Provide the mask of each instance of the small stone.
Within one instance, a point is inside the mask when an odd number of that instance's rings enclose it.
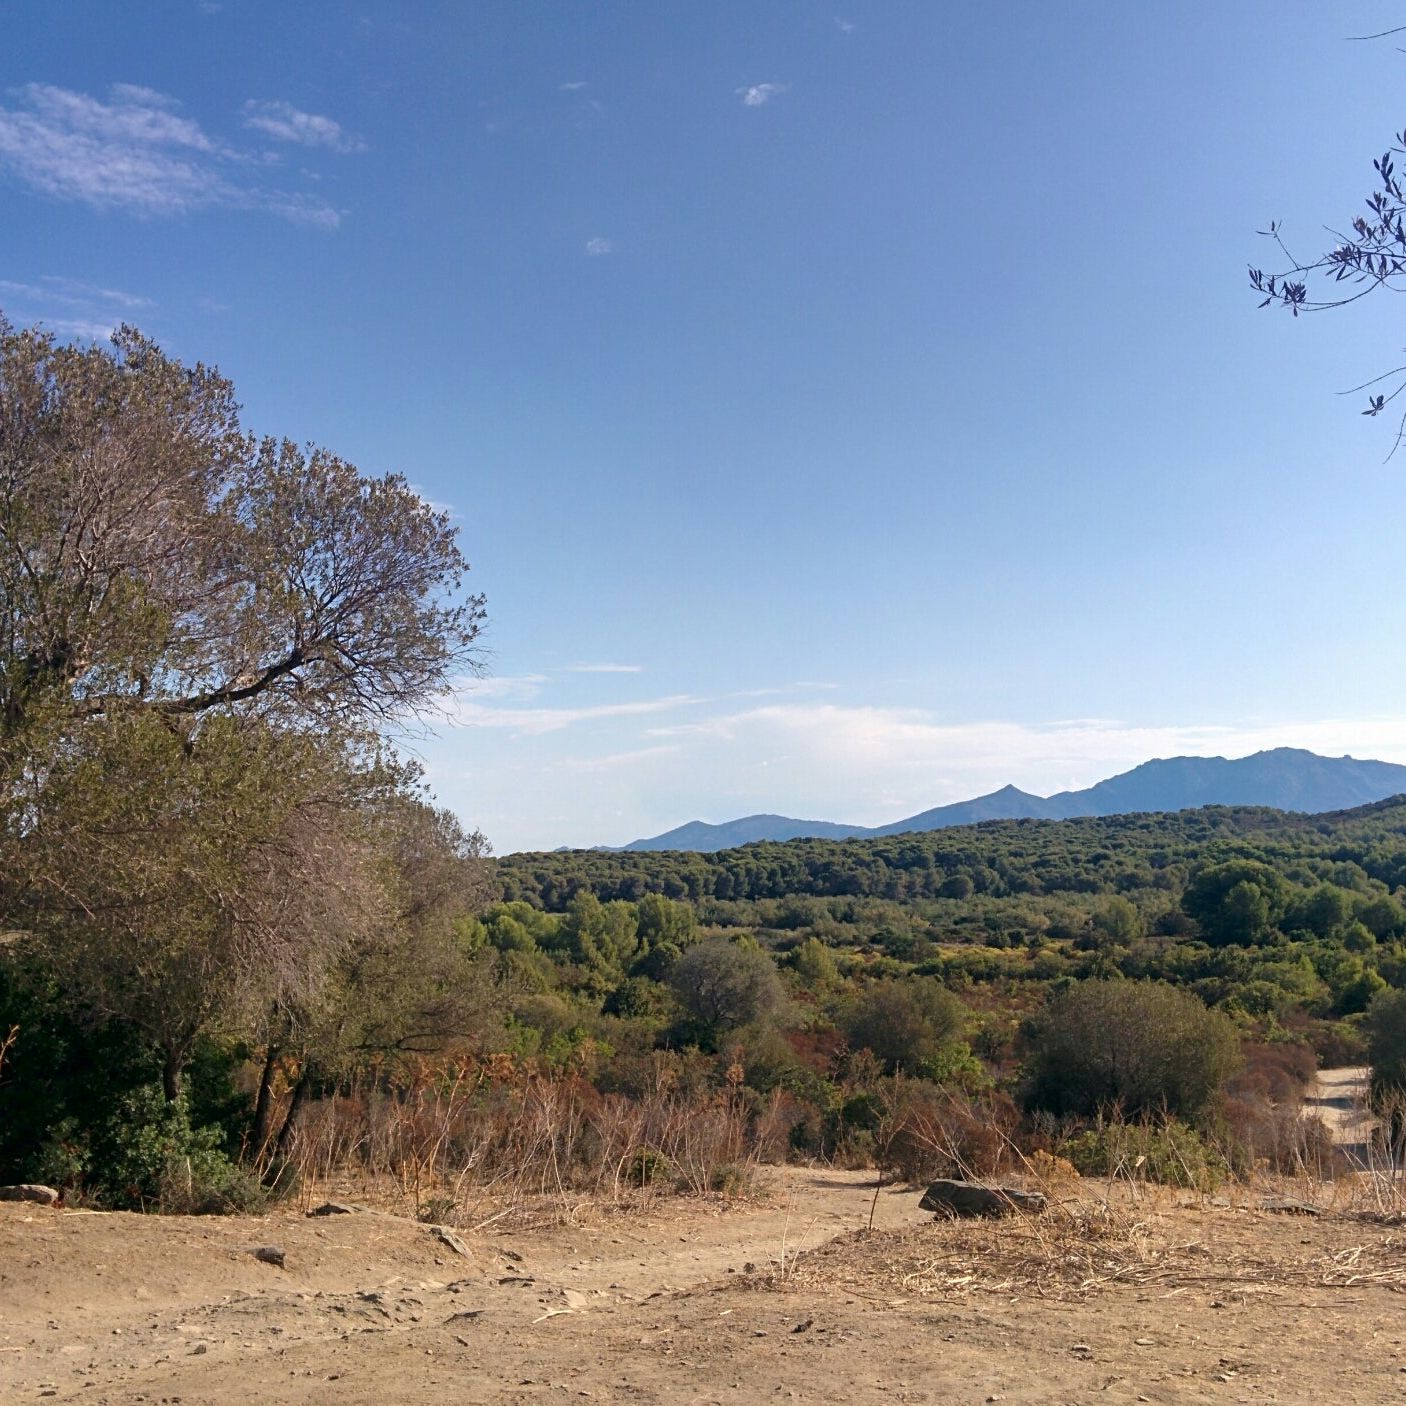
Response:
[[[281,1268],[285,1268],[285,1250],[275,1246],[259,1246],[250,1251],[254,1258],[262,1262]]]
[[[452,1231],[441,1225],[431,1226],[431,1233],[435,1239],[455,1253],[465,1258],[472,1258],[471,1252],[463,1240]]]

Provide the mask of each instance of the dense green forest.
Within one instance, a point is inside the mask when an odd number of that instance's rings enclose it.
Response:
[[[1254,808],[1210,808],[1186,812],[1058,821],[1011,821],[882,839],[759,844],[713,854],[580,851],[509,856],[498,863],[504,906],[489,914],[488,925],[523,922],[527,907],[549,913],[576,913],[587,895],[607,910],[654,893],[684,903],[707,929],[748,932],[785,961],[811,941],[819,942],[853,974],[916,973],[956,986],[1035,986],[1068,977],[1115,976],[1158,979],[1191,988],[1207,1002],[1273,1027],[1285,1021],[1330,1020],[1362,1013],[1378,990],[1406,984],[1406,798],[1315,817]]]

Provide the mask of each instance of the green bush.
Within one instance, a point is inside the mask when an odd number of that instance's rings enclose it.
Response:
[[[1223,1013],[1210,1010],[1195,996],[1159,982],[1089,981],[1072,986],[1053,998],[1029,1029],[1030,1054],[1025,1071],[1025,1101],[1031,1109],[1090,1117],[1114,1109],[1130,1117],[1163,1113],[1192,1120],[1204,1114],[1239,1061],[1239,1044],[1233,1024]]]
[[[1110,1122],[1074,1135],[1057,1149],[1084,1176],[1120,1176],[1202,1191],[1213,1191],[1227,1175],[1228,1168],[1219,1154],[1208,1148],[1197,1133],[1185,1124],[1172,1120],[1162,1124]]]

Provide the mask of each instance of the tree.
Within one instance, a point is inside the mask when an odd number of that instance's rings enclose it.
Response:
[[[0,737],[9,740],[48,716],[70,731],[91,718],[144,710],[179,721],[223,708],[316,723],[384,721],[425,705],[459,669],[475,667],[473,644],[483,619],[483,598],[457,596],[466,565],[446,515],[432,509],[397,475],[370,479],[325,450],[252,437],[241,429],[230,383],[203,365],[187,369],[130,328],[115,333],[113,349],[61,347],[39,331],[16,331],[0,319]]]
[[[1182,907],[1186,914],[1198,922],[1208,942],[1214,945],[1254,945],[1267,941],[1275,925],[1284,915],[1290,894],[1288,883],[1276,871],[1256,861],[1237,859],[1203,868],[1193,877],[1183,894]]]
[[[1381,289],[1400,292],[1406,289],[1406,194],[1396,171],[1396,158],[1406,154],[1405,129],[1372,165],[1376,174],[1375,187],[1365,199],[1365,209],[1347,222],[1351,232],[1330,229],[1335,243],[1325,251],[1301,257],[1290,250],[1277,220],[1260,233],[1271,240],[1286,264],[1272,273],[1253,266],[1248,271],[1253,290],[1262,296],[1261,307],[1274,305],[1288,310],[1294,316],[1340,308]],[[1406,366],[1398,366],[1351,389],[1368,392],[1365,416],[1378,416],[1406,389]],[[1406,437],[1406,413],[1398,424],[1392,454]]]
[[[902,980],[884,979],[870,983],[842,1012],[840,1023],[854,1049],[869,1049],[890,1071],[920,1072],[959,1037],[967,1015],[960,1001],[933,978],[914,977]]]
[[[1371,1072],[1371,1090],[1373,1101],[1379,1108],[1393,1113],[1400,1119],[1402,1106],[1406,1099],[1406,990],[1383,990],[1376,995],[1368,1008],[1365,1023]]]
[[[1115,1108],[1128,1116],[1163,1113],[1194,1119],[1205,1111],[1238,1062],[1238,1041],[1228,1017],[1207,1008],[1196,996],[1164,984],[1117,981],[1083,981],[1053,999],[1033,1024],[1024,1079],[1027,1105],[1057,1113],[1089,1116]]]
[[[495,958],[464,941],[467,926],[486,904],[491,880],[483,836],[466,832],[454,816],[398,789],[369,798],[358,812],[343,812],[344,842],[334,848],[339,868],[328,887],[330,903],[303,932],[322,957],[314,980],[280,989],[268,1005],[258,1037],[264,1058],[250,1141],[256,1153],[270,1148],[274,1085],[280,1067],[292,1072],[291,1095],[274,1145],[275,1159],[288,1153],[301,1105],[320,1079],[342,1075],[359,1060],[406,1053],[430,1053],[482,1039],[497,1005],[499,981]]]
[[[720,936],[692,945],[675,961],[668,981],[685,1012],[700,1026],[705,1039],[714,1040],[724,1032],[768,1018],[780,1017],[786,1006],[785,991],[773,960],[755,944],[734,942]]]
[[[1114,946],[1130,946],[1144,936],[1144,926],[1142,917],[1135,905],[1122,896],[1114,895],[1103,900],[1091,913],[1091,931],[1092,945],[1099,949]]]
[[[374,817],[406,794],[411,776],[379,754],[377,726],[427,707],[459,671],[474,670],[483,599],[459,593],[465,567],[451,524],[394,475],[371,479],[324,450],[252,438],[240,428],[232,387],[211,368],[182,366],[130,328],[115,334],[113,349],[68,347],[0,321],[0,923],[29,933],[28,945],[91,1020],[122,1020],[161,1048],[167,1099],[179,1098],[183,1065],[201,1034],[249,1028],[257,1012],[314,1010],[367,936],[405,930],[389,873],[410,874],[414,856],[400,852],[387,870],[386,830]]]

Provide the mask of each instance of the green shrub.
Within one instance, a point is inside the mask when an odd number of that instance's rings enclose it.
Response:
[[[629,1185],[643,1188],[668,1178],[673,1172],[672,1165],[667,1157],[653,1148],[640,1147],[631,1158],[626,1172]]]
[[[91,1132],[82,1160],[82,1189],[103,1204],[119,1208],[156,1210],[172,1214],[215,1214],[252,1212],[265,1206],[267,1195],[256,1176],[231,1161],[222,1150],[223,1132],[216,1126],[192,1128],[184,1100],[168,1104],[159,1088],[150,1086],[127,1093],[116,1100],[106,1122]]]
[[[1029,1031],[1030,1053],[1025,1072],[1025,1100],[1030,1109],[1089,1117],[1115,1109],[1130,1117],[1163,1113],[1192,1120],[1204,1114],[1239,1061],[1239,1044],[1233,1025],[1223,1013],[1210,1010],[1195,996],[1159,982],[1090,981],[1071,986],[1049,1002],[1044,1012],[1033,1021]]]
[[[1057,1150],[1084,1176],[1120,1176],[1202,1191],[1214,1191],[1229,1171],[1222,1157],[1207,1146],[1193,1129],[1173,1119],[1163,1124],[1109,1122],[1070,1137]]]

